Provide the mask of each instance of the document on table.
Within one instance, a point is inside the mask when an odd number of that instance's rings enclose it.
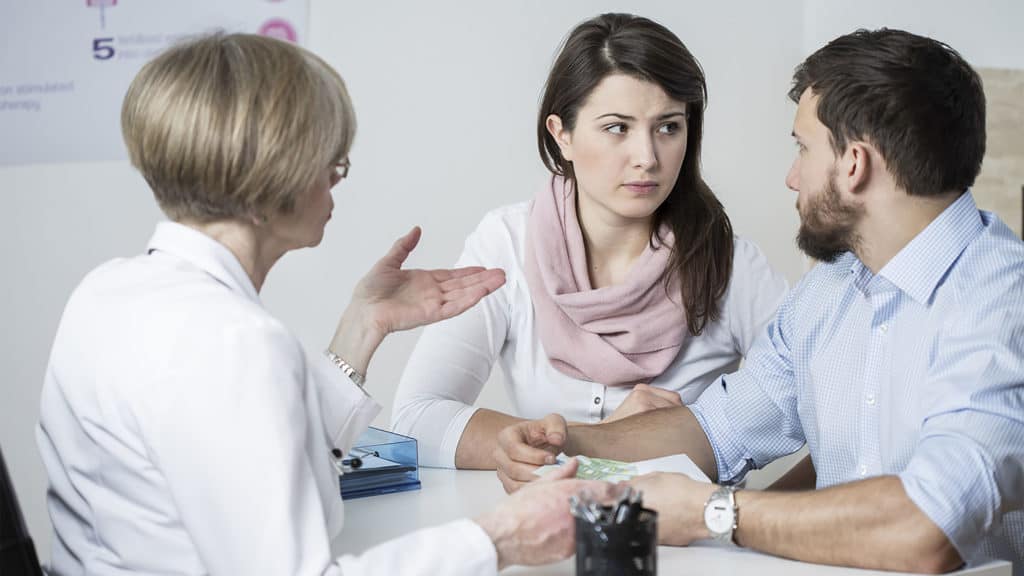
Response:
[[[583,479],[602,480],[612,482],[626,481],[638,476],[653,472],[670,472],[684,474],[695,480],[703,482],[710,482],[709,478],[698,468],[686,454],[677,454],[668,456],[636,462],[623,462],[609,459],[595,458],[580,455],[573,457],[580,463],[575,477]],[[542,466],[536,469],[533,474],[541,476],[567,462],[570,457],[562,453],[556,459],[556,464]]]

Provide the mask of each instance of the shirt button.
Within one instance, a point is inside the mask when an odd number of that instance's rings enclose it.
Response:
[[[887,333],[888,327],[886,323],[884,323],[879,326],[879,330],[884,334]]]
[[[873,393],[869,393],[866,397],[866,401],[868,405],[874,405],[876,401],[876,397]]]
[[[601,402],[601,398],[599,397],[594,397],[594,403],[595,405],[599,405]]]
[[[861,476],[866,476],[868,471],[867,466],[865,465],[861,465],[859,469],[859,472]]]

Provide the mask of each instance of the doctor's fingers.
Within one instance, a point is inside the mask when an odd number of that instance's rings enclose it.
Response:
[[[438,287],[443,291],[450,291],[472,286],[483,281],[489,281],[495,278],[505,279],[504,269],[498,268],[486,268],[477,266],[452,269],[437,269],[428,271],[432,278],[438,283]]]
[[[505,280],[504,276],[499,274],[483,278],[474,285],[445,292],[441,296],[441,306],[438,319],[447,319],[455,316],[469,309],[483,298],[501,286]]]
[[[415,226],[405,235],[397,239],[386,254],[378,261],[377,265],[395,269],[400,269],[405,261],[418,244],[422,234],[422,230],[419,226]]]

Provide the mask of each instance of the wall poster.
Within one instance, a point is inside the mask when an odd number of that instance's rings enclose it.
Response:
[[[5,47],[0,54],[0,165],[75,162],[115,161],[127,158],[120,134],[120,108],[123,95],[136,72],[146,61],[180,38],[216,30],[259,33],[301,43],[305,42],[308,14],[308,0],[38,0],[17,3],[0,24]]]

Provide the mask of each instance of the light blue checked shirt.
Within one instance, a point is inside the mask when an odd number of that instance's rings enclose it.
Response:
[[[993,557],[1014,561],[1016,574],[1024,574],[1024,304],[1024,245],[994,214],[978,210],[968,190],[874,275],[850,252],[832,264],[818,264],[784,300],[767,331],[755,342],[741,371],[719,378],[691,407],[714,447],[720,480],[737,482],[748,470],[762,466],[807,444],[815,465],[819,488],[879,475],[898,475],[911,500],[946,533],[965,561],[973,565]]]

